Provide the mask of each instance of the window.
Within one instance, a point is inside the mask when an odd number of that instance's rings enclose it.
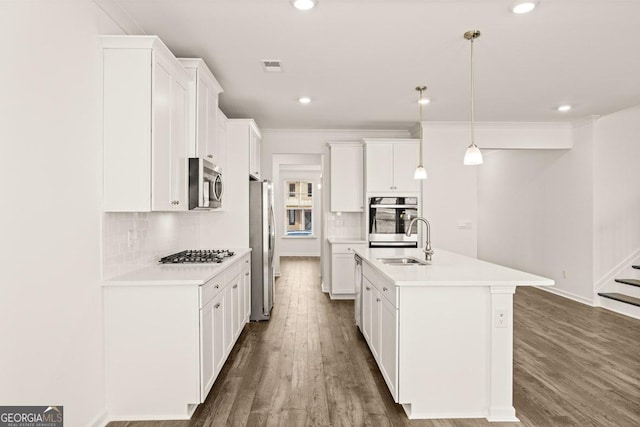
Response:
[[[311,236],[313,232],[313,183],[305,181],[287,181],[285,184],[285,193],[289,195],[285,200],[286,227],[285,236],[296,236],[298,237]]]

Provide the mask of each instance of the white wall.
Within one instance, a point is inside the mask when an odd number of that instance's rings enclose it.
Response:
[[[101,133],[101,55],[97,35],[102,34],[119,34],[120,30],[92,1],[0,1],[0,46],[3,53],[0,75],[0,179],[4,199],[0,251],[3,260],[0,299],[0,399],[1,405],[64,405],[65,426],[86,426],[105,413],[101,271],[102,138]]]
[[[322,196],[322,189],[318,189],[317,184],[321,182],[320,162],[316,170],[280,170],[279,177],[279,182],[276,188],[275,206],[277,230],[280,256],[321,256]],[[285,237],[284,235],[286,228],[286,215],[284,207],[284,187],[286,181],[304,181],[313,183],[313,210],[312,223],[313,237]]]
[[[470,127],[469,123],[451,122],[423,122],[424,142],[424,163],[429,178],[423,183],[423,215],[431,222],[432,246],[474,257],[477,256],[478,238],[478,229],[483,226],[478,219],[478,182],[477,173],[486,166],[463,166],[464,153],[470,142]],[[569,148],[573,146],[571,126],[565,123],[477,123],[476,128],[476,141],[485,155],[496,149],[550,149]]]
[[[593,193],[593,122],[589,120],[579,124],[573,131],[574,148],[570,150],[510,150],[498,151],[485,155],[485,163],[478,170],[478,257],[482,259],[554,279],[556,283],[555,292],[586,302],[592,302],[593,228]]]
[[[594,275],[596,284],[621,262],[640,251],[640,105],[599,118],[595,124],[594,167]]]
[[[463,166],[463,160],[468,138],[468,127],[461,125],[456,126],[446,125],[424,124],[424,164],[429,178],[423,183],[423,205],[422,214],[430,223],[432,248],[440,248],[473,257],[477,256],[477,230],[478,226],[477,213],[477,166]],[[463,230],[459,228],[459,223],[469,223]]]

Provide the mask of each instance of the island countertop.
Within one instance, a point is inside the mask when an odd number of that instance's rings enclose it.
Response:
[[[425,255],[422,249],[392,248],[367,248],[363,249],[355,249],[354,252],[367,263],[389,279],[397,286],[541,286],[554,286],[554,280],[495,264],[436,248],[429,265],[392,265],[381,262],[378,258],[413,257],[424,261]]]

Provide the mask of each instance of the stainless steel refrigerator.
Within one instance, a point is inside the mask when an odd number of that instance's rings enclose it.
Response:
[[[275,244],[275,223],[273,207],[273,190],[271,182],[265,181],[249,181],[249,217],[251,256],[252,261],[251,270],[251,321],[269,320],[274,301],[274,276],[273,263]]]

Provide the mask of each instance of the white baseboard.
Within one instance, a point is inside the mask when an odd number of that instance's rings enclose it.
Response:
[[[106,407],[102,412],[95,417],[88,425],[90,427],[105,427],[111,420],[108,419],[108,413],[106,409]]]
[[[317,253],[303,253],[297,252],[295,253],[282,253],[281,252],[280,257],[315,257],[319,258],[321,254]]]
[[[600,301],[600,307],[619,314],[636,319],[640,320],[640,307],[639,307],[622,302],[603,297],[599,297]]]
[[[564,297],[575,301],[592,307],[596,306],[593,300],[579,295],[577,295],[567,291],[553,287],[545,286],[540,286],[542,287],[534,286],[538,289]]]
[[[333,300],[355,300],[355,294],[335,294],[329,293],[330,299]]]

